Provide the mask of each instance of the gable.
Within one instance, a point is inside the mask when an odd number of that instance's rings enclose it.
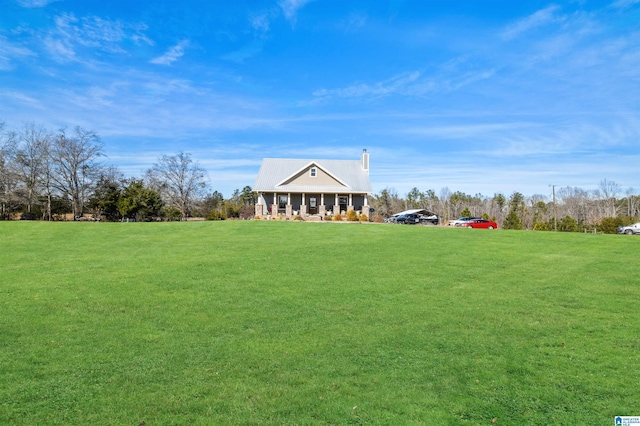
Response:
[[[321,186],[334,187],[339,186],[347,188],[348,186],[325,170],[314,163],[312,163],[300,170],[292,176],[279,183],[279,187],[294,186],[298,187],[301,186]],[[315,169],[315,176],[312,176],[311,169]]]

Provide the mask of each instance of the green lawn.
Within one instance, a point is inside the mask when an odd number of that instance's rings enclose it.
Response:
[[[498,425],[613,425],[615,415],[640,415],[640,304],[639,238],[629,236],[455,229],[368,224],[229,221],[182,223],[46,223],[0,222],[0,424],[167,425],[367,424],[490,425],[495,418]]]

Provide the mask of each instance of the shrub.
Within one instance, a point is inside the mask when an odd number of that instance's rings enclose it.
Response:
[[[358,213],[354,210],[349,210],[348,212],[347,210],[346,219],[347,221],[354,222],[359,220],[358,215]]]
[[[553,231],[554,227],[553,223],[553,219],[552,218],[550,222],[534,222],[533,226],[533,230],[540,231]]]
[[[558,221],[557,226],[558,231],[565,232],[577,232],[580,230],[577,221],[568,215]]]
[[[293,218],[294,221],[304,221],[303,217],[299,215],[294,215]]]
[[[333,221],[341,221],[343,220],[341,214],[339,213],[335,213],[333,217]]]
[[[374,215],[373,218],[373,222],[376,223],[384,223],[384,218],[380,215]]]
[[[225,220],[226,218],[226,216],[222,212],[215,210],[213,210],[208,213],[206,217],[206,220]]]
[[[238,211],[238,217],[241,219],[249,219],[255,215],[255,207],[252,205],[245,205],[241,207],[240,207]]]
[[[368,222],[369,220],[368,216],[363,214],[362,213],[359,217],[360,222]]]
[[[238,218],[240,215],[240,211],[239,207],[231,204],[226,204],[225,207],[225,218]]]
[[[607,234],[613,234],[617,233],[617,227],[629,225],[637,221],[639,219],[629,216],[624,217],[606,217],[602,219],[600,224],[595,228],[600,232]]]
[[[179,209],[173,206],[166,206],[162,208],[161,213],[164,218],[168,221],[180,221],[182,218],[182,214]]]

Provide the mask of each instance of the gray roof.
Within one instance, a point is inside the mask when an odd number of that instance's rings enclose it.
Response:
[[[368,172],[362,169],[362,164],[360,160],[330,160],[296,159],[264,158],[254,185],[253,190],[261,192],[276,192],[281,191],[315,193],[372,193]],[[328,186],[324,185],[282,185],[282,183],[292,176],[313,164],[322,169],[344,184]]]

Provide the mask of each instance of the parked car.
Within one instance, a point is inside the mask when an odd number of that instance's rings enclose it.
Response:
[[[416,224],[420,222],[420,220],[419,215],[415,214],[403,214],[396,217],[395,222],[399,224]]]
[[[493,229],[497,229],[498,227],[497,223],[496,222],[484,219],[474,219],[467,221],[461,226],[465,226],[468,228],[474,228]]]
[[[424,215],[420,214],[419,217],[419,222],[422,224],[428,224],[437,225],[439,224],[439,220],[438,216],[434,214],[432,215]]]
[[[620,234],[628,234],[626,235],[640,234],[640,222],[639,222],[626,226],[619,226],[617,229],[617,233]]]
[[[480,218],[472,217],[461,217],[459,218],[454,220],[450,220],[447,224],[447,226],[453,226],[457,227],[464,226],[465,223],[471,220],[478,219]]]
[[[396,223],[397,218],[402,215],[398,214],[396,214],[384,219],[384,222],[387,223]]]

